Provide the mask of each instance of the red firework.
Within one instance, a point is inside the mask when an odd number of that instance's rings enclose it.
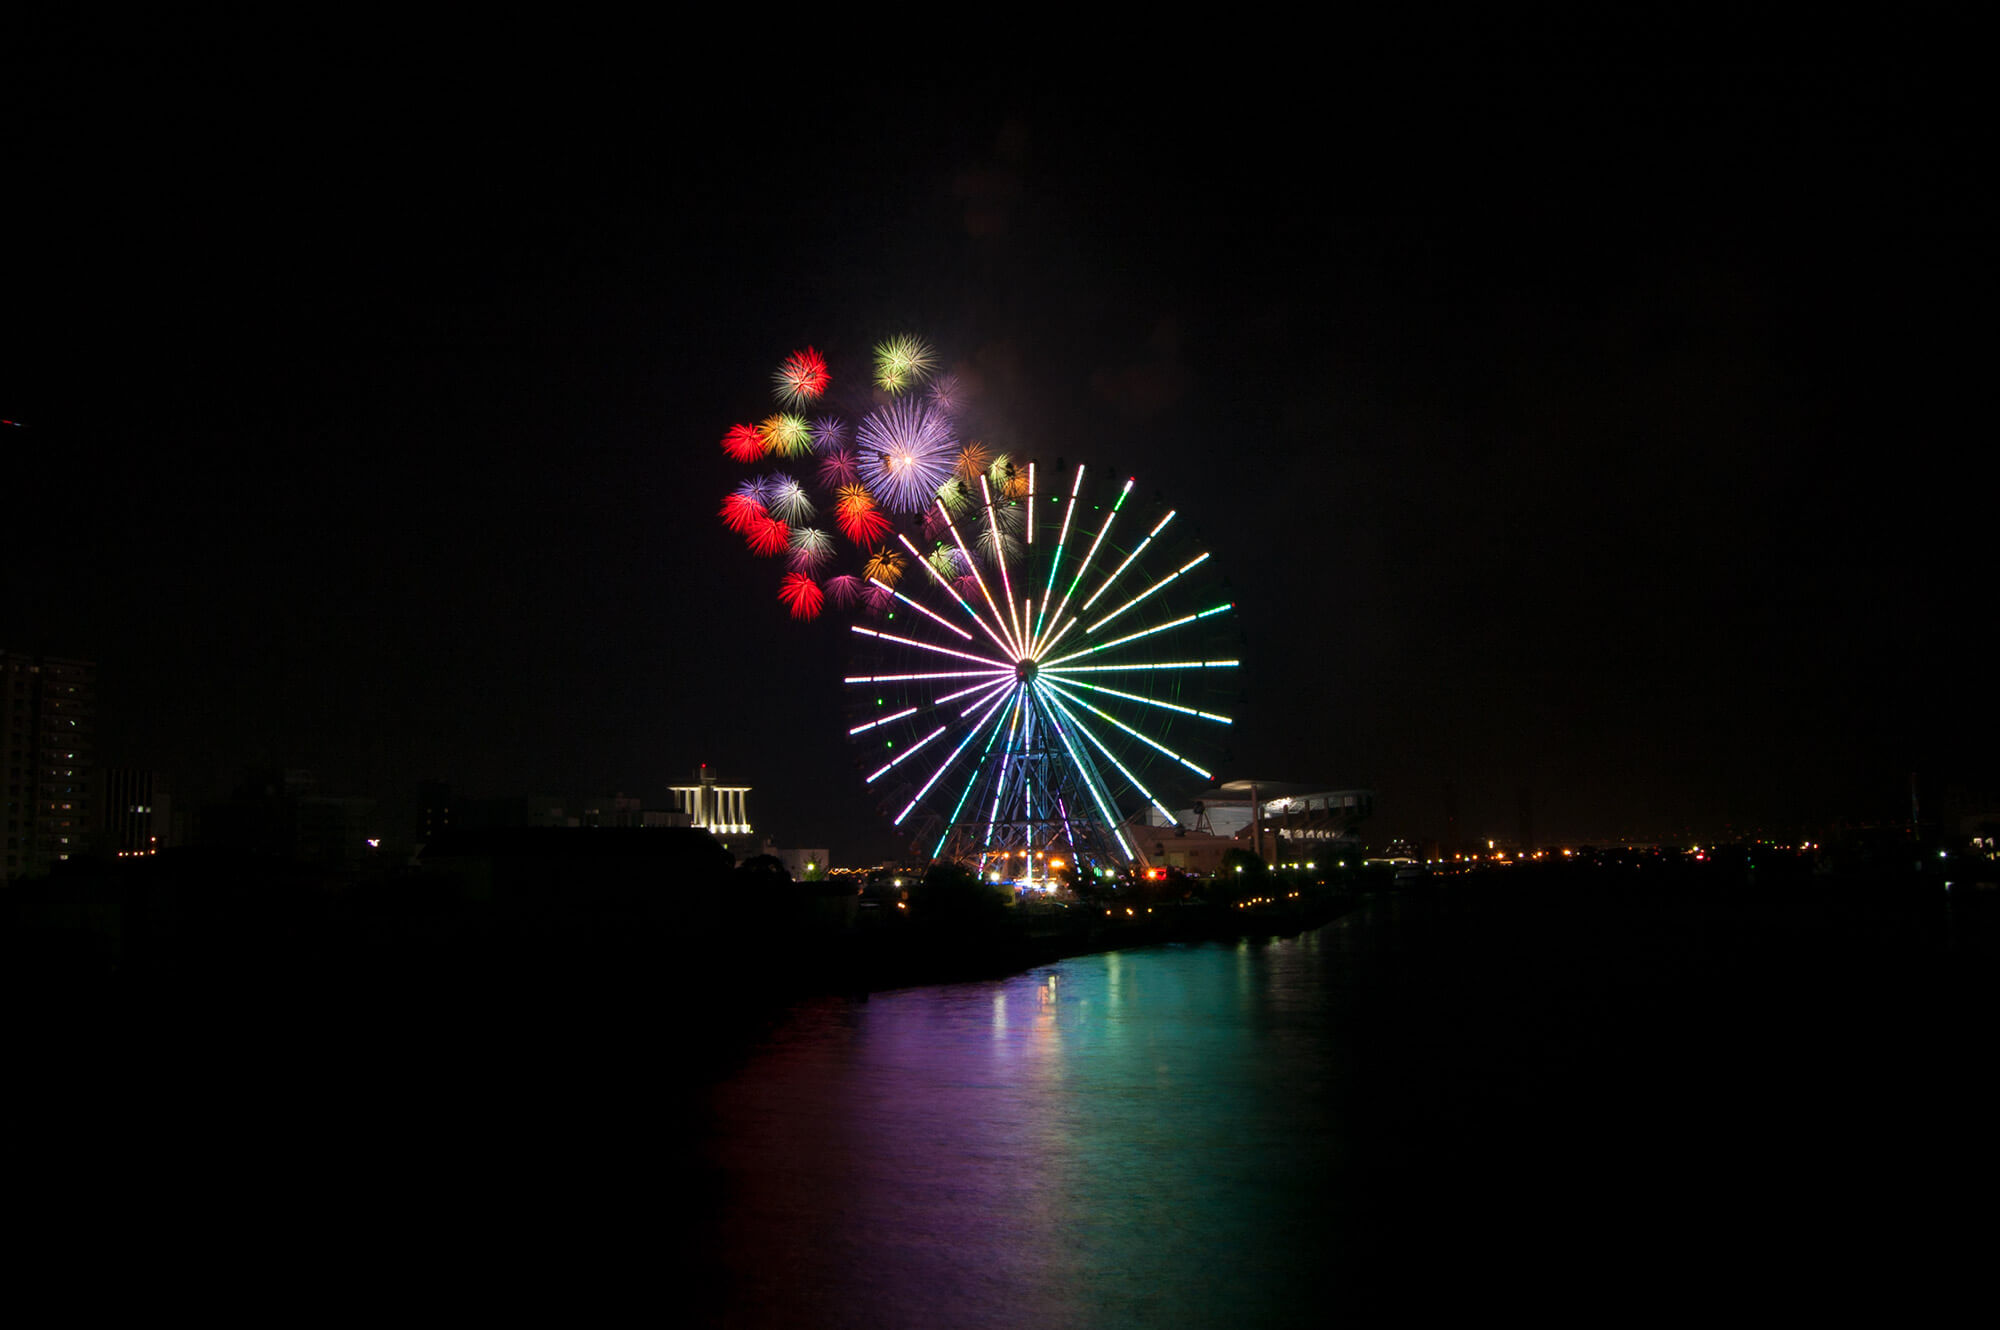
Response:
[[[826,390],[830,379],[828,367],[823,357],[812,348],[808,347],[789,356],[775,373],[778,395],[781,400],[801,405],[816,399]]]
[[[818,616],[823,605],[824,595],[819,585],[809,575],[793,572],[785,575],[780,584],[779,599],[789,606],[793,618],[811,620]]]
[[[743,494],[732,494],[727,497],[719,514],[729,530],[748,535],[756,523],[768,519],[768,514],[763,504]]]
[[[877,508],[842,510],[836,514],[836,521],[843,533],[856,545],[870,547],[882,540],[892,531],[893,522]]]
[[[722,439],[721,445],[724,452],[733,459],[740,462],[752,462],[765,452],[765,443],[761,431],[754,425],[739,424],[731,427]]]
[[[783,521],[767,517],[759,517],[746,533],[749,547],[754,554],[761,556],[772,556],[786,551],[789,546],[789,528]]]
[[[874,546],[890,533],[893,526],[891,519],[878,508],[865,488],[857,484],[840,487],[835,507],[835,521],[845,536],[857,545]]]

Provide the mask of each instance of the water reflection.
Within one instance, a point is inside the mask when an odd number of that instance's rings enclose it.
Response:
[[[714,1096],[713,1164],[723,1172],[720,1254],[729,1271],[730,1318],[741,1323],[892,1325],[1087,1325],[1259,1323],[1313,1303],[1322,1260],[1338,1260],[1340,1198],[1327,1185],[1347,1145],[1328,1087],[1337,1079],[1337,1047],[1328,1034],[1317,937],[1284,941],[1165,949],[1082,958],[998,982],[911,990],[802,1006]]]
[[[1991,1176],[1982,1111],[1993,990],[1857,925],[1850,942],[1830,947],[1824,912],[1786,904],[1592,896],[1544,903],[1502,893],[1381,900],[1318,932],[1289,940],[1132,951],[1076,960],[1004,980],[801,1005],[732,1073],[710,1087],[689,1194],[716,1220],[693,1266],[708,1319],[737,1326],[1316,1326],[1346,1316],[1413,1319],[1418,1300],[1470,1311],[1566,1306],[1593,1322],[1622,1318],[1679,1290],[1707,1306],[1754,1283],[1794,1304],[1812,1294],[1787,1272],[1864,1270],[1890,1232],[1906,1251],[1948,1242],[1958,1231],[1922,1187],[1942,1176]]]

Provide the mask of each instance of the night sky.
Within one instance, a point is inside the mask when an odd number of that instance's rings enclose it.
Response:
[[[917,331],[982,379],[1002,447],[1135,474],[1209,534],[1241,609],[1246,696],[1220,775],[1376,788],[1379,832],[1441,837],[1449,787],[1466,836],[1513,836],[1525,791],[1541,839],[1792,830],[1907,812],[1909,780],[1992,790],[1993,226],[1978,84],[1874,43],[1691,59],[1523,39],[1503,51],[1200,52],[1121,65],[1116,83],[994,61],[974,68],[893,52],[869,77],[807,51],[710,65],[671,47],[585,66],[521,33],[505,55],[454,58],[332,37],[255,65],[79,31],[18,47],[4,87],[8,270],[0,412],[6,418],[0,647],[99,661],[99,760],[164,769],[188,799],[220,796],[251,762],[313,768],[324,791],[396,797],[433,778],[471,794],[659,792],[703,762],[751,786],[759,830],[848,859],[897,848],[871,810],[843,731],[841,627],[795,624],[715,509],[742,471],[716,447],[725,427],[769,412],[769,373],[798,346],[854,357],[887,333]]]

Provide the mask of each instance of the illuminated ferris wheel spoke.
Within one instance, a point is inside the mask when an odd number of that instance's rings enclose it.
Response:
[[[1086,689],[1135,703],[1175,712],[1199,719],[1226,725],[1233,724],[1232,719],[1227,716],[1123,691],[1082,680],[1068,678],[1065,672],[1052,669],[1047,672],[1052,677],[1062,677],[1065,686]]]
[[[1070,726],[1065,726],[1054,708],[1048,708],[1049,726],[1063,746],[1090,796],[1109,826],[1116,826],[1118,819],[1112,812],[1109,789],[1104,782],[1104,775],[1087,752],[1080,752],[1070,736]]]
[[[1070,692],[1051,676],[1036,681],[1061,697],[1073,701],[1134,738],[1206,779],[1214,779],[1211,772],[1084,699]],[[1065,706],[1064,713],[1074,717]],[[1086,734],[1091,733],[1078,722]]]
[[[891,825],[901,825],[915,807],[964,752],[967,747],[983,730],[989,717],[998,712],[1007,699],[1004,691],[993,698],[986,713],[969,725],[965,736],[897,815]]]
[[[935,621],[950,632],[967,641],[972,641],[972,635],[955,625],[925,606],[876,578],[870,578],[871,583],[881,588],[893,597]],[[930,566],[926,560],[926,568]]]
[[[887,772],[912,756],[944,732],[948,727],[940,726],[873,773],[866,778],[866,783],[871,784]]]
[[[1073,766],[1098,808],[1105,825],[1111,832],[1128,860],[1134,857],[1119,828],[1120,819],[1113,813],[1108,793],[1104,788],[1101,774],[1087,754],[1078,751],[1066,728],[1052,711],[1051,718],[1054,723],[1050,726],[1069,753]]]
[[[1119,578],[1133,562],[1174,518],[1176,511],[1169,511],[1152,530],[1126,557],[1081,607],[1079,613],[1086,612],[1117,582]]]
[[[1133,483],[1129,478],[1105,519],[1091,545],[1070,581],[1055,615],[1057,619],[1061,618],[1081,581],[1088,570],[1120,510],[1125,498],[1130,492]]]
[[[1086,629],[1087,634],[1095,631],[1166,587],[1186,573],[1206,561],[1210,556],[1205,552],[1168,575]]]
[[[1015,641],[1020,647],[1020,655],[1027,656],[1028,650],[1023,623],[1016,617],[1005,546],[999,529],[997,512],[993,503],[986,479],[983,475],[980,479],[980,488],[993,545],[994,559],[998,565]]]
[[[1124,775],[1132,787],[1136,790],[1169,821],[1176,820],[1136,775],[1119,760],[1095,733],[1067,708],[1060,697],[1054,696],[1051,689],[1050,704],[1070,721],[1075,729],[1096,746],[1106,759]],[[1099,712],[1105,719],[1150,744],[1151,741],[1112,718]],[[1193,764],[1183,762],[1194,770]],[[1200,772],[1206,779],[1209,773]],[[1161,748],[1162,753],[1169,751]]]
[[[1154,672],[1166,670],[1192,670],[1234,668],[1240,666],[1240,660],[1229,659],[1225,660],[1200,660],[1102,665],[1072,665],[1048,672],[1065,677],[1072,674],[1085,673],[1137,672]]]
[[[898,538],[916,561],[921,564],[943,590],[957,602],[1003,653],[1013,659],[1016,655],[1014,647],[1000,636],[936,569],[929,561],[920,554],[906,536],[899,534]],[[960,542],[961,551],[964,545]]]
[[[1012,671],[995,678],[991,678],[933,699],[932,705],[940,706],[976,693],[984,694],[999,691],[1016,682]],[[982,697],[973,704],[973,710],[984,703],[986,698]]]
[[[986,745],[961,791],[950,817],[946,822],[944,832],[931,852],[933,858],[939,856],[959,826],[959,818],[967,801],[978,786],[981,772],[985,770],[991,754],[993,743],[1006,723],[1004,714],[989,731]]]
[[[1019,659],[1025,654],[1017,637],[1011,640],[1003,640],[998,634],[1006,632],[1006,623],[979,568],[978,562],[972,555],[948,510],[941,502],[938,507],[944,518],[946,526],[972,574],[992,614],[992,624],[985,629],[1003,648],[1012,659]]]
[[[849,676],[843,677],[843,682],[849,684],[864,684],[894,682],[920,682],[941,680],[1003,676],[1012,677],[1013,671],[1010,666],[996,669],[903,673]]]
[[[1064,507],[1064,515],[1055,549],[1050,561],[1043,599],[1043,613],[1045,617],[1054,597],[1054,587],[1066,547],[1070,525],[1077,503],[1077,497],[1082,485],[1085,467],[1078,465],[1071,493]],[[1041,622],[1036,624],[1036,636],[1041,634]]]
[[[906,637],[882,632],[859,625],[850,625],[853,633],[965,660],[1005,670],[1009,663]]]
[[[1224,613],[1233,608],[1233,604],[1226,603],[1206,610],[1187,615],[1131,633],[1123,637],[1091,646],[1057,659],[1044,662],[1046,666],[1052,668],[1082,657],[1105,651],[1219,614]]]
[[[1036,659],[1041,661],[1081,620],[1076,616],[1071,616],[1045,645],[1038,648]]]
[[[915,714],[920,708],[911,706],[849,729],[848,734],[852,736],[905,717]]]
[[[1008,779],[1014,758],[1020,747],[1022,720],[1027,711],[1026,703],[1026,689],[1021,689],[1016,694],[1017,702],[1008,721],[1007,743],[993,788],[993,799],[986,822],[982,850],[982,864],[985,851],[989,850],[996,833],[1001,800],[1008,788]]]
[[[988,692],[1006,687],[1014,681],[1014,672],[1009,671],[994,678],[985,678],[976,684],[969,684],[956,692],[949,692],[940,698],[932,698],[931,706],[943,706],[948,702],[955,702],[960,698],[970,698],[974,692]]]

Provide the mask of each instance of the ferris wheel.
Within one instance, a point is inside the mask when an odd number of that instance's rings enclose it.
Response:
[[[855,658],[845,678],[866,781],[919,857],[965,863],[990,879],[1044,887],[1066,878],[1123,871],[1147,863],[1131,826],[1152,811],[1172,822],[1166,799],[1213,782],[1212,755],[1226,746],[1238,667],[1235,615],[1211,559],[1175,511],[1140,499],[1133,479],[1103,482],[1082,467],[1051,477],[974,449],[964,450],[945,483],[923,482],[933,504],[866,571],[874,615],[851,626]]]

